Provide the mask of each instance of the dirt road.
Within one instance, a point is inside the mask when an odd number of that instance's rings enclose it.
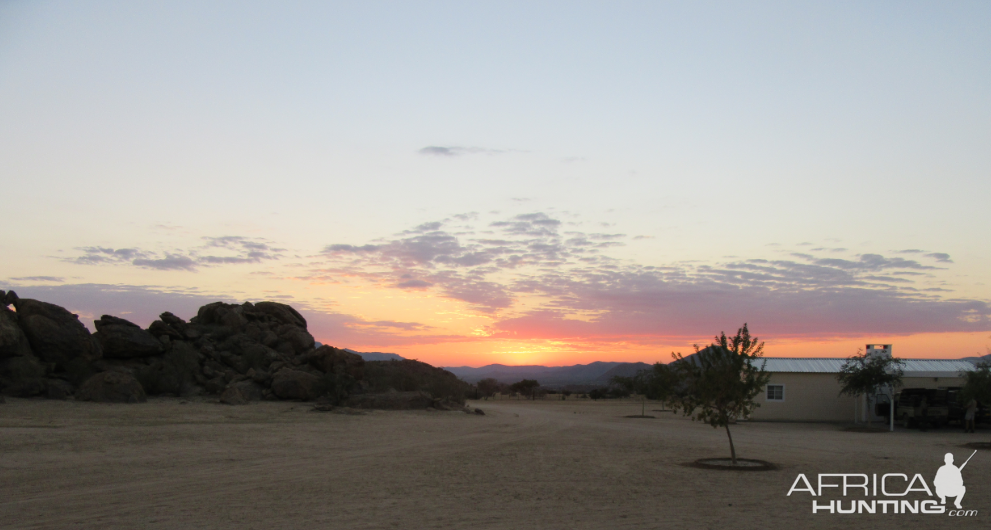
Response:
[[[954,452],[960,462],[971,452],[958,446],[964,442],[991,439],[987,431],[972,435],[949,431],[878,433],[845,432],[835,425],[751,423],[732,427],[740,456],[776,462],[780,470],[754,473],[699,470],[681,465],[699,458],[729,456],[725,433],[668,413],[652,412],[656,419],[631,419],[641,408],[634,402],[520,401],[476,402],[486,416],[449,412],[375,412],[360,416],[310,412],[311,405],[267,402],[238,407],[161,398],[139,406],[9,399],[0,409],[0,528],[229,528],[440,529],[777,528],[913,528],[986,527],[991,513],[991,452],[979,452],[963,473],[968,489],[964,506],[980,511],[976,517],[950,519],[945,515],[813,515],[808,493],[785,496],[799,472],[814,481],[817,473],[921,473],[930,486],[945,452]]]

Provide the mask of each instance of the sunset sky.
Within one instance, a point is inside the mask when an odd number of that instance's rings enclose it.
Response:
[[[747,322],[771,356],[850,356],[866,343],[893,343],[895,356],[955,358],[987,353],[991,330],[991,2],[975,2],[179,2],[6,2],[0,5],[0,288],[67,306],[89,325],[102,314],[115,314],[145,326],[166,310],[188,319],[208,301],[282,301],[302,310],[317,341],[358,350],[393,352],[437,365],[532,364],[564,365],[596,361],[663,361]]]

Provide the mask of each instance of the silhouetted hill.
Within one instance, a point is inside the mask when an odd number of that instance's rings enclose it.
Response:
[[[967,357],[961,359],[966,360],[976,364],[977,363],[983,361],[991,361],[991,353],[983,356],[979,356]]]
[[[344,350],[361,356],[366,361],[374,361],[405,360],[405,358],[397,354],[393,353],[371,352],[360,352],[345,348]]]
[[[651,365],[643,363],[603,362],[594,362],[589,364],[558,367],[549,367],[536,365],[522,366],[511,366],[496,364],[479,367],[444,367],[471,384],[483,379],[492,378],[504,383],[512,383],[525,379],[534,379],[546,387],[570,385],[605,385],[613,375],[631,376],[641,369],[647,368]]]
[[[646,363],[639,362],[635,363],[623,363],[609,370],[601,377],[608,381],[615,376],[631,377],[641,370],[649,369],[652,365]]]
[[[349,348],[343,348],[344,351],[358,355],[365,361],[386,361],[395,360],[399,361],[406,359],[398,354],[391,353],[373,352],[359,352]],[[323,345],[319,342],[315,342],[316,347]]]

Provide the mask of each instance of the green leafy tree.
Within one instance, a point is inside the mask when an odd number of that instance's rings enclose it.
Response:
[[[511,385],[511,390],[525,396],[529,396],[533,400],[535,400],[536,391],[540,386],[539,382],[535,380],[525,379]]]
[[[644,395],[648,399],[659,401],[663,403],[670,401],[678,387],[679,382],[677,373],[671,366],[660,363],[655,363],[651,368],[639,371],[635,377],[635,384],[638,388],[638,392]]]
[[[495,378],[487,378],[479,381],[476,385],[477,390],[481,396],[487,398],[492,396],[500,390],[500,384]]]
[[[588,392],[588,397],[593,400],[603,399],[607,397],[608,395],[606,390],[602,388],[595,388]]]
[[[836,377],[841,386],[840,395],[846,395],[857,397],[862,395],[867,396],[867,405],[869,410],[871,401],[880,389],[887,387],[894,388],[900,386],[903,375],[904,360],[887,355],[869,355],[862,350],[858,350],[856,354],[847,358]]]
[[[623,388],[628,391],[632,392],[636,392],[634,377],[621,376],[617,375],[612,377],[609,381],[610,385],[614,385]]]
[[[613,386],[621,388],[627,392],[635,393],[640,396],[642,408],[640,417],[645,417],[645,404],[647,399],[667,402],[677,382],[677,374],[667,365],[657,363],[651,368],[640,370],[633,376],[629,377],[623,376],[615,376],[609,381]]]
[[[685,358],[679,353],[672,354],[674,361],[669,367],[677,374],[679,385],[672,394],[673,406],[694,420],[706,422],[714,428],[723,427],[727,434],[730,446],[732,463],[736,466],[737,458],[729,424],[739,418],[747,418],[758,405],[754,400],[762,391],[771,376],[764,371],[763,353],[764,343],[751,336],[745,323],[732,338],[722,333],[716,337],[714,343],[703,349],[695,345],[695,354]]]
[[[961,393],[962,402],[966,403],[973,399],[985,406],[991,405],[991,360],[985,360],[977,363],[972,371],[965,372],[961,375],[965,378],[965,383]]]
[[[642,388],[642,381],[636,376],[629,377],[616,375],[610,379],[610,384],[620,388],[627,393],[635,393],[640,395],[642,407],[641,417],[645,417],[645,405],[646,399],[645,395],[641,392]]]

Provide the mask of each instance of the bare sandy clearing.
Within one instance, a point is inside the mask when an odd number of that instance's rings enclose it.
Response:
[[[739,456],[772,461],[781,469],[758,473],[708,471],[680,465],[700,458],[729,456],[724,432],[666,413],[654,412],[654,420],[623,418],[640,410],[634,402],[483,401],[471,404],[485,409],[485,416],[448,412],[374,412],[361,416],[309,412],[311,405],[264,401],[239,408],[161,398],[139,406],[11,399],[0,407],[0,523],[3,528],[550,528],[725,528],[734,523],[743,528],[851,527],[928,528],[986,526],[991,510],[990,455],[980,451],[963,472],[968,489],[964,505],[981,513],[969,519],[930,515],[811,515],[811,498],[806,494],[784,496],[799,472],[814,478],[816,473],[922,473],[929,484],[947,450],[963,456],[961,444],[990,437],[986,430],[973,435],[947,431],[879,433],[848,433],[833,425],[753,423],[734,426]]]

